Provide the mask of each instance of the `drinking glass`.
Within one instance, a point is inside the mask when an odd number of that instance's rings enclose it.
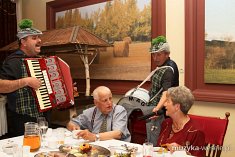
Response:
[[[41,121],[46,121],[46,118],[44,117],[38,117],[37,120],[38,125]]]
[[[145,142],[143,145],[143,157],[153,157],[153,144],[149,142]]]
[[[48,122],[45,120],[38,120],[38,125],[40,129],[42,141],[41,147],[44,148],[45,148],[45,144],[46,140],[45,142],[46,138],[46,134],[48,129]]]
[[[63,128],[58,128],[56,129],[55,130],[55,134],[57,138],[58,145],[63,145],[64,144],[65,136],[65,130],[67,129]]]
[[[22,151],[22,147],[21,147],[17,145],[16,147],[13,147],[13,157],[22,157],[23,155]],[[28,151],[30,152],[30,146],[26,146],[29,147]],[[24,147],[25,147],[25,146],[24,145]]]

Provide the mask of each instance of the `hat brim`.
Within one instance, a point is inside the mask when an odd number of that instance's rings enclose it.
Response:
[[[43,34],[42,33],[41,31],[34,28],[27,28],[29,29],[21,30],[17,33],[17,36],[19,40],[28,36],[39,35]]]
[[[169,44],[168,43],[164,43],[162,46],[161,45],[159,49],[152,49],[151,48],[150,53],[159,53],[165,51],[166,52],[170,52]]]

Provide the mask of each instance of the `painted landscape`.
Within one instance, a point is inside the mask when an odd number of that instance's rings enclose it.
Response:
[[[112,47],[99,49],[99,52],[94,61],[90,66],[90,75],[91,79],[129,80],[136,80],[140,81],[145,79],[150,72],[151,66],[151,54],[148,52],[151,45],[151,0],[113,0],[105,2],[93,4],[56,13],[56,28],[64,28],[77,25],[89,31],[95,35],[103,39],[112,45]],[[84,66],[79,57],[74,54],[70,54],[65,56],[61,56],[71,67],[73,78],[85,78]],[[88,59],[92,60],[92,56]]]
[[[113,51],[114,47],[110,47],[105,51],[100,51],[100,53],[97,57],[95,61],[95,62],[90,65],[90,74],[92,79],[100,79],[123,80],[143,80],[147,77],[150,72],[151,56],[149,52],[148,51],[150,46],[150,42],[145,42],[147,43],[133,43],[129,44],[129,56],[127,57],[115,57]],[[85,74],[84,67],[81,61],[79,56],[76,54],[70,54],[62,55],[58,55],[65,60],[70,66],[72,73],[72,77],[75,78],[84,78]]]
[[[205,82],[208,83],[214,83],[231,84],[235,84],[235,42],[224,41],[218,40],[214,40],[210,41],[206,41],[205,48],[205,54],[206,52],[205,59]]]
[[[221,3],[221,0],[206,0],[205,3],[205,56],[204,73],[204,77],[205,83],[226,84],[235,84],[235,28],[234,30],[235,22],[235,9],[234,11],[235,1],[233,0],[227,0],[223,3]]]

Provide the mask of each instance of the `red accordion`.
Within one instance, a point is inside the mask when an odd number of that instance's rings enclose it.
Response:
[[[28,75],[34,77],[35,77],[41,80],[42,84],[40,88],[36,90],[33,90],[38,104],[38,108],[40,112],[43,112],[55,107],[60,108],[66,108],[71,106],[74,105],[73,86],[73,84],[69,65],[60,58],[56,56],[49,56],[51,57],[43,58],[26,58],[25,61],[27,69]]]

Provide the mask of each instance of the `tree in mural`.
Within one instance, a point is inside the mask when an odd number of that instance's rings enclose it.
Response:
[[[150,41],[151,35],[151,5],[146,5],[141,12],[137,6],[137,0],[129,0],[123,1],[119,0],[107,1],[103,10],[99,9],[95,11],[89,16],[87,12],[82,18],[79,8],[74,9],[66,11],[63,16],[57,17],[56,24],[56,28],[62,28],[74,26],[78,25],[90,31],[100,37],[110,42],[114,41],[121,40],[125,37],[129,36],[132,39],[136,41]]]

